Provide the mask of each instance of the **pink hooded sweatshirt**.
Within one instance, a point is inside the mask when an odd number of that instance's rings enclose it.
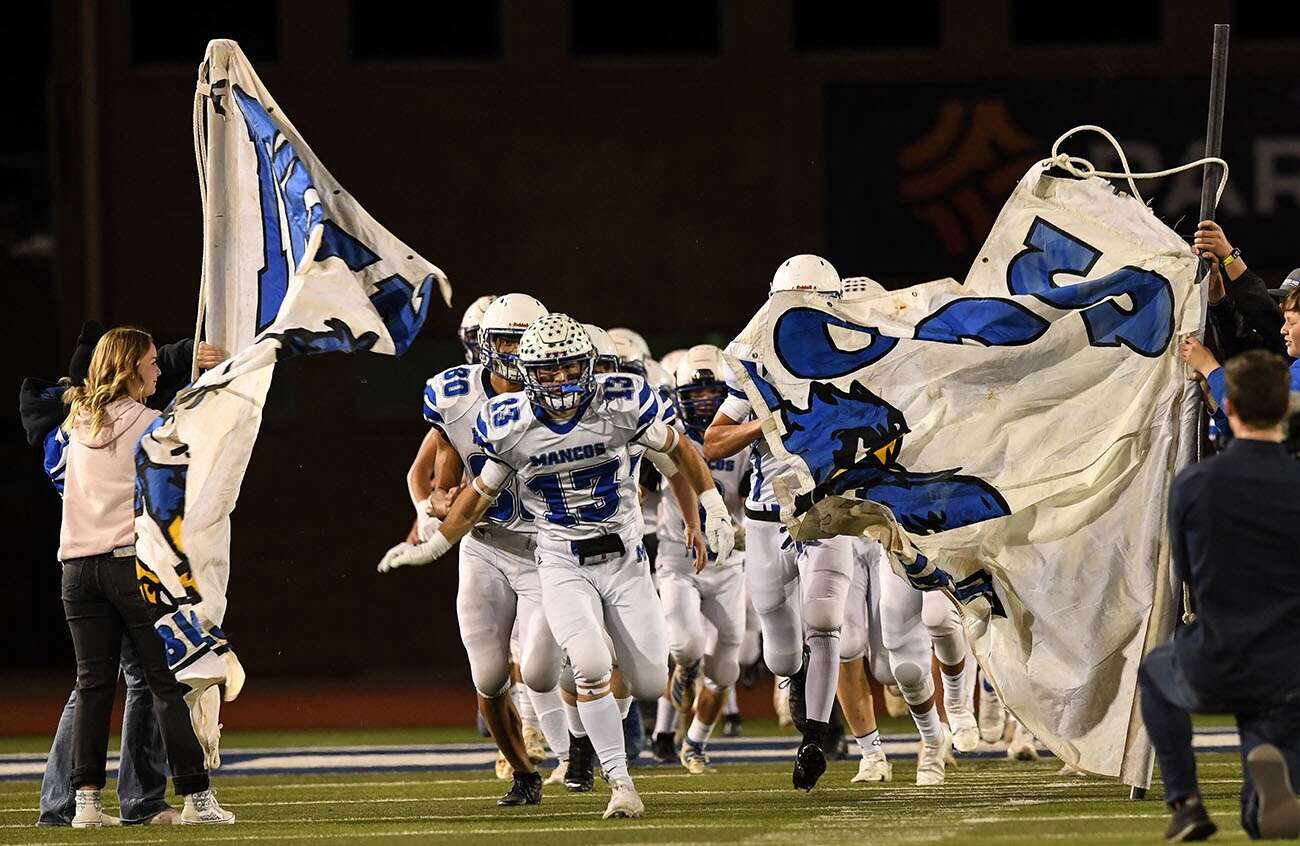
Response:
[[[135,453],[138,442],[149,425],[161,414],[130,398],[120,398],[105,407],[104,423],[93,438],[90,432],[89,414],[82,414],[76,421],[69,438],[58,558],[62,560],[109,553],[116,548],[134,544],[134,515]]]

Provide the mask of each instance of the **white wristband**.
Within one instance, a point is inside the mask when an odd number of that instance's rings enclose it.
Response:
[[[724,519],[729,517],[729,513],[721,496],[715,487],[698,494],[700,505],[708,516]]]

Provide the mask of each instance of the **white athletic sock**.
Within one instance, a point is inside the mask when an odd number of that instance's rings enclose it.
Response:
[[[923,714],[917,714],[914,710],[911,714],[924,743],[930,745],[935,745],[939,743],[942,737],[942,730],[937,708],[932,704],[928,711]]]
[[[557,687],[551,691],[539,693],[528,689],[528,695],[540,726],[548,746],[558,759],[563,760],[569,756],[569,733],[563,700]]]
[[[677,714],[669,699],[663,695],[657,700],[656,718],[653,734],[673,733],[674,725]]]
[[[522,727],[529,727],[540,728],[538,717],[530,692],[526,686],[517,683],[514,687],[516,694],[516,706],[521,718]]]
[[[725,702],[723,711],[724,715],[729,716],[739,714],[738,704],[734,685],[728,689],[727,697]]]
[[[564,702],[564,708],[569,731],[576,737],[584,737],[588,735],[580,712],[580,708],[574,705]]]
[[[687,733],[687,739],[698,746],[707,743],[714,726],[703,723],[699,717],[695,716],[692,721]]]
[[[971,707],[971,702],[967,699],[966,680],[966,675],[970,670],[963,664],[963,670],[958,675],[949,675],[941,669],[940,675],[944,691],[944,698],[945,704],[952,703],[963,706],[967,708]]]
[[[812,632],[807,640],[810,650],[805,691],[807,720],[828,723],[834,703],[839,671],[839,633],[827,632]]]
[[[580,701],[577,706],[603,770],[611,782],[621,778],[629,778],[622,726],[618,705],[612,695],[605,695],[593,701]]]
[[[633,704],[633,698],[630,696],[622,698],[616,697],[616,700],[620,716],[620,721],[626,719]]]
[[[875,730],[863,736],[855,736],[858,745],[863,759],[878,758],[884,758],[884,754],[880,736],[878,730]]]

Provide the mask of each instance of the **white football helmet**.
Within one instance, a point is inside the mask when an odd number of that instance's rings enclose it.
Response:
[[[518,362],[523,372],[525,391],[532,402],[547,409],[561,411],[575,408],[590,398],[595,389],[594,350],[591,340],[581,323],[562,313],[551,313],[538,318],[523,334],[520,340]]]
[[[592,342],[595,356],[595,366],[598,374],[615,372],[619,370],[620,360],[617,346],[613,338],[604,329],[592,324],[582,324]]]
[[[833,297],[839,297],[842,287],[841,278],[831,263],[825,259],[814,255],[802,254],[791,257],[781,264],[774,275],[770,288],[770,293],[781,291],[797,291],[814,292]]]
[[[850,277],[842,280],[842,290],[841,297],[846,298],[863,298],[882,295],[887,292],[879,283],[869,277]]]
[[[491,294],[481,296],[475,300],[466,310],[461,320],[458,335],[464,349],[467,363],[476,363],[479,359],[479,343],[478,336],[482,318],[487,309],[496,297]]]
[[[721,349],[713,345],[704,344],[691,347],[682,358],[674,375],[676,400],[681,417],[688,427],[701,431],[708,427],[727,396],[725,377],[727,368]]]
[[[517,352],[502,352],[499,348],[501,340],[511,342],[517,348],[524,331],[538,318],[548,314],[546,307],[538,300],[528,295],[519,293],[509,293],[496,298],[487,309],[482,319],[479,330],[480,350],[480,360],[485,367],[503,378],[516,383],[523,383],[523,374],[519,367]]]
[[[670,395],[674,387],[672,375],[653,358],[649,358],[643,362],[646,372],[645,379],[648,384],[663,394]]]
[[[617,342],[626,341],[637,354],[635,359],[642,360],[652,357],[648,345],[642,336],[633,330],[623,327],[609,329],[610,334]]]
[[[661,366],[671,375],[676,373],[677,367],[683,356],[687,353],[687,349],[675,349],[664,355],[660,360]]]
[[[646,374],[646,363],[653,360],[643,353],[638,345],[626,336],[615,335],[612,330],[611,335],[614,339],[619,358],[619,371],[633,373],[644,378]]]

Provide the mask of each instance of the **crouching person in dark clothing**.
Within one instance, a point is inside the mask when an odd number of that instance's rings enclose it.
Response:
[[[1191,713],[1232,713],[1237,719],[1244,771],[1241,804],[1242,825],[1252,838],[1300,838],[1300,810],[1291,779],[1300,767],[1300,677],[1295,672],[1296,650],[1300,642],[1300,464],[1282,447],[1282,423],[1288,412],[1289,382],[1287,362],[1271,353],[1256,349],[1227,363],[1225,412],[1236,439],[1222,453],[1185,469],[1174,482],[1169,502],[1169,530],[1174,571],[1192,590],[1197,620],[1179,630],[1172,642],[1154,649],[1143,662],[1139,675],[1142,715],[1160,764],[1166,799],[1174,814],[1166,837],[1172,841],[1205,839],[1217,830],[1200,800],[1192,742]]]

